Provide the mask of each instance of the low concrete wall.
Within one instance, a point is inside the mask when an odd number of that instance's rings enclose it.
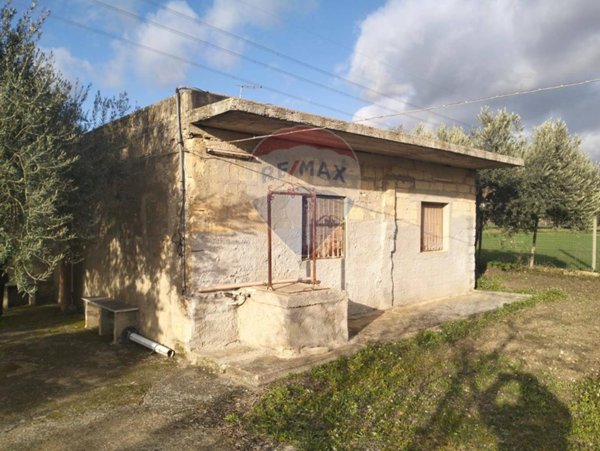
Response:
[[[251,291],[249,299],[238,309],[238,322],[240,342],[248,346],[273,349],[278,351],[320,347],[334,347],[346,343],[348,339],[347,314],[348,304],[347,295],[343,292],[331,289],[320,289],[313,291],[290,292],[272,291],[260,288]]]
[[[190,305],[190,314],[192,319],[193,335],[188,347],[192,352],[200,350],[206,350],[222,348],[239,341],[238,324],[238,316],[237,311],[239,307],[232,302],[233,298],[222,292],[199,295],[189,299]]]

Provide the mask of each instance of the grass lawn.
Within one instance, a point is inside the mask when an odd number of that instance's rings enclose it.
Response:
[[[600,354],[596,340],[600,333],[597,294],[600,288],[600,279],[593,277],[579,277],[539,271],[505,272],[495,269],[483,279],[481,285],[535,293],[533,299],[470,319],[447,324],[438,332],[424,332],[412,339],[398,342],[371,345],[354,356],[341,359],[274,385],[247,414],[229,419],[254,430],[303,449],[588,449],[598,449],[600,445]]]
[[[590,270],[592,255],[592,233],[566,230],[544,229],[538,233],[536,253],[536,265],[547,266],[580,270]],[[484,229],[482,253],[482,260],[487,262],[491,261],[526,264],[528,260],[532,237],[529,233],[520,233],[510,236],[497,229]],[[600,263],[600,249],[598,249],[597,260]]]

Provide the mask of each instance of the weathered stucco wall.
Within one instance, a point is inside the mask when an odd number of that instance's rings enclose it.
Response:
[[[305,284],[295,284],[291,286],[282,287],[275,291],[268,290],[264,287],[248,290],[248,299],[238,309],[238,321],[239,339],[242,344],[254,347],[286,352],[290,350],[297,351],[307,348],[334,347],[345,344],[348,339],[347,298],[345,293],[339,290],[319,289],[314,291],[306,290]]]
[[[142,334],[180,350],[191,332],[186,306],[181,302],[178,290],[180,285],[176,238],[178,202],[178,170],[176,105],[173,97],[89,134],[86,144],[94,147],[97,152],[113,152],[118,161],[108,183],[109,189],[104,193],[98,214],[101,219],[98,237],[87,246],[84,264],[84,295],[107,295],[138,306],[140,310],[140,330]]]
[[[445,168],[413,162],[412,168],[408,168],[407,172],[415,174],[415,185],[413,189],[396,189],[396,217],[397,231],[396,248],[393,259],[394,305],[400,305],[464,293],[474,288],[475,267],[474,248],[475,226],[475,183],[474,172],[455,168]],[[421,202],[431,202],[447,204],[444,208],[444,250],[431,252],[420,252]]]
[[[345,258],[317,260],[317,276],[324,286],[347,291],[352,313],[358,313],[468,292],[474,287],[474,238],[475,216],[474,171],[409,160],[358,153],[361,176],[360,188],[348,188],[346,195],[355,199],[346,219],[346,237]],[[266,161],[260,159],[253,161],[206,154],[206,148],[221,149],[231,152],[251,152],[256,142],[251,141],[234,145],[225,143],[245,136],[219,130],[203,129],[197,131],[198,136],[187,144],[194,149],[190,164],[189,175],[193,190],[190,194],[190,284],[193,290],[223,284],[263,281],[267,279],[267,248],[266,197],[268,189],[289,189],[287,185],[276,177],[264,177]],[[305,277],[310,274],[310,263],[300,257],[302,213],[300,198],[276,196],[273,202],[273,232],[274,279]],[[445,245],[443,251],[425,253],[420,251],[421,202],[445,202]],[[329,192],[326,182],[315,188],[318,194]],[[211,331],[203,328],[204,342],[212,342]],[[199,306],[204,302],[202,296],[196,296],[194,302]],[[229,314],[227,324],[234,321],[235,314]],[[202,315],[195,315],[195,323],[202,322]],[[204,307],[197,307],[195,312],[202,312]]]

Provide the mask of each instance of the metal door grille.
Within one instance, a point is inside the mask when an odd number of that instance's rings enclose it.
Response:
[[[344,256],[344,240],[345,232],[344,209],[344,198],[340,197],[326,196],[317,196],[316,243],[316,258],[322,259],[333,258],[340,258]],[[302,252],[303,258],[310,258],[312,249],[310,238],[310,226],[312,219],[312,213],[309,199],[304,198],[303,201]]]

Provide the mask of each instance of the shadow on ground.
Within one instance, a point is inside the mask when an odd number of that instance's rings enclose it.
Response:
[[[127,450],[162,449],[192,450],[269,449],[268,442],[253,434],[228,423],[225,418],[231,411],[244,410],[254,398],[247,390],[200,368],[188,366],[182,360],[165,358],[135,344],[113,345],[110,340],[84,328],[81,315],[64,316],[56,305],[11,308],[0,321],[0,449],[86,450],[93,449]]]
[[[503,250],[489,250],[483,249],[481,252],[481,256],[480,260],[485,263],[494,262],[512,263],[520,265],[525,265],[528,263],[529,253],[525,252],[519,252]],[[567,268],[567,262],[558,258],[541,253],[535,255],[535,264],[541,266],[547,266],[559,268]],[[580,260],[577,262],[583,264],[584,268],[589,267],[589,265],[582,263]]]
[[[460,357],[459,370],[453,377],[449,388],[439,402],[433,414],[425,424],[417,430],[410,449],[426,449],[447,445],[457,433],[464,434],[470,423],[474,423],[471,416],[476,416],[495,437],[498,450],[530,450],[547,449],[564,450],[568,448],[568,439],[571,428],[571,416],[568,408],[542,383],[531,373],[508,369],[500,364],[500,355],[494,352],[473,358],[465,354]],[[486,377],[490,373],[494,374],[493,378]]]
[[[56,304],[36,307],[21,307],[10,309],[0,320],[0,373],[2,380],[0,387],[0,426],[9,427],[10,423],[31,416],[59,414],[60,410],[71,397],[101,387],[106,387],[123,376],[142,361],[151,357],[146,350],[129,345],[117,346],[110,344],[109,339],[84,329],[82,315],[64,316]]]
[[[456,356],[452,359],[455,370],[444,394],[437,402],[436,408],[426,423],[417,429],[410,449],[419,449],[442,446],[449,443],[457,433],[465,434],[471,423],[475,428],[483,426],[495,436],[497,448],[501,450],[534,450],[545,449],[566,450],[572,423],[571,415],[568,408],[532,373],[522,371],[508,363],[503,357],[503,353],[507,347],[515,338],[518,332],[513,322],[508,321],[509,332],[507,336],[492,352],[478,353],[468,344],[462,346]]]
[[[384,313],[384,311],[350,301],[349,300],[348,311],[348,326],[349,338],[351,339],[357,335],[362,330],[374,321]]]

